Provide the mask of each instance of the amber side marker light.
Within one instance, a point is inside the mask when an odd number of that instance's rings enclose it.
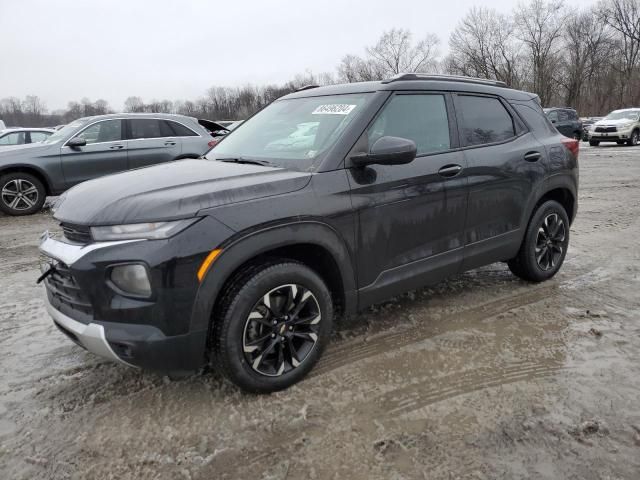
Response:
[[[222,251],[222,249],[213,249],[207,256],[202,263],[198,270],[197,275],[199,282],[203,282],[202,281],[209,269],[211,265],[217,257]]]

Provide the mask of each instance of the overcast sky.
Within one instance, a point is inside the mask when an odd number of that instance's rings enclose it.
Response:
[[[446,2],[411,0],[228,0],[173,0],[0,0],[0,98],[33,94],[41,97],[50,110],[66,107],[68,101],[88,97],[92,100],[104,97],[116,111],[122,108],[125,97],[136,95],[145,99],[194,99],[203,95],[209,86],[239,86],[244,84],[284,83],[298,73],[334,71],[340,60],[347,53],[362,54],[365,46],[375,43],[383,31],[394,27],[410,29],[416,38],[432,31],[441,38],[441,52],[446,51],[449,34],[466,11],[473,5],[485,5],[503,12],[510,12],[515,2],[508,0],[462,0]]]

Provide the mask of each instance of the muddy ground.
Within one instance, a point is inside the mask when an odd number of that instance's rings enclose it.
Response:
[[[532,286],[513,277],[502,263],[464,274],[432,288],[415,291],[341,322],[327,351],[309,379],[286,391],[268,396],[244,395],[214,372],[177,381],[106,362],[78,348],[57,331],[44,311],[41,288],[36,286],[38,235],[55,224],[47,213],[25,218],[0,217],[0,479],[97,479],[330,478],[363,479],[442,478],[640,479],[640,147],[582,147],[579,217],[572,227],[571,247],[565,265],[554,280]]]

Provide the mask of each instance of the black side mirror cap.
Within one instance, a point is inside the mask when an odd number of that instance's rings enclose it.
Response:
[[[71,139],[67,142],[67,146],[71,147],[72,148],[78,148],[84,146],[87,144],[86,139],[77,137]]]
[[[405,138],[389,136],[383,136],[376,141],[372,146],[369,153],[358,154],[349,158],[354,166],[364,166],[372,164],[389,165],[394,165],[407,164],[413,161],[416,157],[417,151],[417,147],[414,141]]]

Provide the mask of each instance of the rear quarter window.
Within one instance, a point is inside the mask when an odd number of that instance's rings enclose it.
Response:
[[[541,111],[528,105],[520,104],[512,104],[517,113],[522,117],[532,131],[541,133],[552,134],[556,133],[554,128],[545,114]]]
[[[181,124],[173,121],[165,121],[166,123],[172,131],[175,136],[183,137],[190,136],[198,136],[198,134]]]

